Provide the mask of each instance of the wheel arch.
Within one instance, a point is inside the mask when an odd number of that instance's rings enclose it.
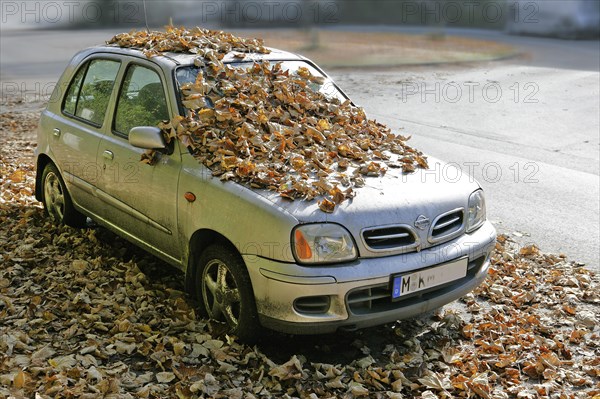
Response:
[[[216,231],[209,229],[200,229],[193,233],[189,241],[187,263],[185,273],[185,287],[188,293],[193,293],[196,270],[196,263],[206,248],[214,244],[219,244],[229,248],[241,257],[240,252],[232,242],[224,236]]]

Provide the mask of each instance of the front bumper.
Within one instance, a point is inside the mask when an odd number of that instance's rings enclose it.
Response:
[[[336,265],[307,267],[295,264],[283,263],[254,256],[244,256],[252,282],[260,321],[263,326],[278,331],[296,334],[316,334],[333,332],[339,329],[357,329],[386,323],[410,317],[440,307],[470,292],[484,280],[488,272],[490,252],[494,249],[496,234],[495,230],[489,221],[475,232],[463,235],[453,240],[422,251],[387,257],[359,259],[355,262]],[[413,271],[451,262],[463,258],[468,258],[467,275],[461,279],[414,294],[396,302],[392,302],[389,285],[391,275]]]

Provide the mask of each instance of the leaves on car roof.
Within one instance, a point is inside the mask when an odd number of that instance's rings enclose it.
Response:
[[[223,180],[232,180],[256,188],[262,188],[278,192],[284,198],[309,200],[320,199],[319,208],[325,212],[333,212],[336,206],[355,195],[354,189],[365,186],[365,178],[383,176],[389,168],[397,168],[406,173],[428,167],[426,156],[405,143],[410,138],[394,134],[388,127],[368,118],[363,110],[347,100],[343,101],[319,89],[325,78],[312,75],[308,68],[302,67],[292,73],[280,63],[272,64],[268,61],[256,62],[247,68],[222,63],[224,55],[231,51],[267,52],[260,41],[253,39],[242,39],[229,34],[196,28],[189,31],[171,27],[165,32],[152,32],[136,31],[115,36],[109,43],[125,47],[141,48],[149,57],[164,52],[185,52],[199,55],[195,63],[201,67],[195,82],[185,84],[181,87],[183,104],[189,111],[186,117],[178,116],[159,125],[170,139],[178,138],[205,165]],[[145,156],[147,163],[155,159],[151,153]]]
[[[233,51],[245,53],[261,53],[266,54],[270,52],[264,45],[262,40],[242,38],[227,32],[205,29],[197,27],[188,30],[170,26],[164,31],[131,30],[131,32],[118,34],[108,41],[107,44],[113,44],[120,47],[141,49],[147,57],[151,57],[167,52],[198,54],[209,59],[217,54],[225,54]]]

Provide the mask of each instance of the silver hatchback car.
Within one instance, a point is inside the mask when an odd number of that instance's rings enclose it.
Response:
[[[410,317],[447,304],[474,289],[486,278],[497,232],[486,218],[484,194],[475,180],[456,169],[456,179],[446,180],[438,172],[452,167],[430,158],[429,168],[407,173],[394,169],[382,176],[368,177],[358,196],[339,205],[333,213],[322,212],[315,201],[289,201],[277,193],[214,177],[210,169],[200,163],[179,140],[166,144],[157,123],[187,112],[182,102],[181,85],[194,80],[198,71],[193,54],[169,53],[147,58],[142,51],[111,46],[99,46],[79,52],[66,68],[40,121],[37,152],[36,197],[56,222],[83,227],[87,217],[185,272],[187,289],[198,299],[205,316],[227,323],[231,332],[246,341],[256,338],[261,326],[294,334],[315,334],[368,327]],[[301,65],[331,83],[337,97],[346,97],[320,68],[301,56],[273,49],[269,54],[247,54],[244,62],[281,62],[282,67],[296,71]],[[157,161],[150,164],[139,161],[148,149],[157,150]],[[240,64],[240,58],[227,53],[222,62]]]

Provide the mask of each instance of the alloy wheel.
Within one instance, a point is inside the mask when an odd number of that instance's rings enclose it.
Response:
[[[49,172],[46,176],[44,183],[44,201],[49,215],[56,221],[61,221],[64,219],[65,205],[65,198],[64,191],[58,176],[53,172]]]
[[[204,269],[202,281],[202,294],[205,306],[208,314],[213,320],[224,321],[233,329],[237,328],[239,323],[241,303],[241,296],[235,278],[226,264],[217,258],[209,262]]]

